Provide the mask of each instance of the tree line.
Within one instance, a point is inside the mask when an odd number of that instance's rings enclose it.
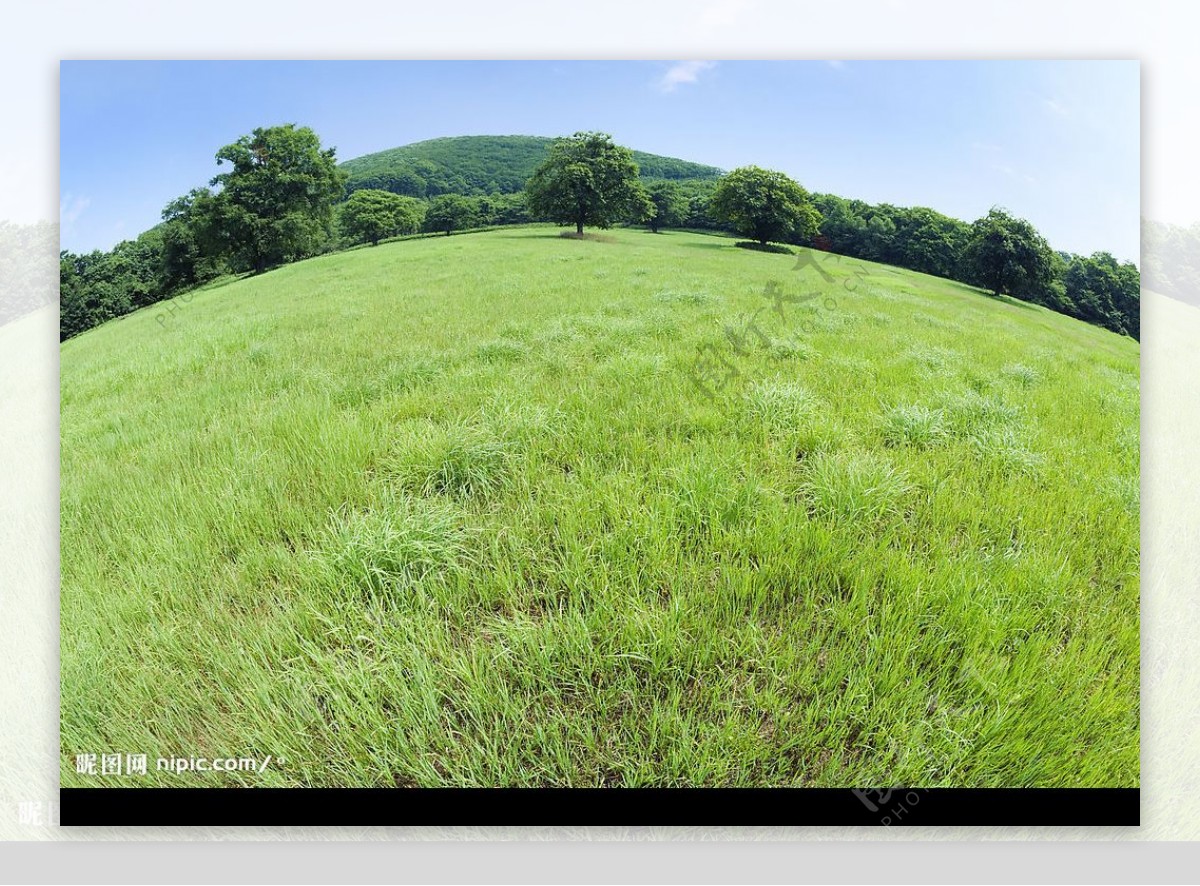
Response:
[[[1134,338],[1140,337],[1140,274],[1134,262],[1121,262],[1105,251],[1086,256],[1053,250],[1033,225],[997,206],[971,224],[927,208],[872,204],[828,194],[809,193],[782,173],[747,166],[730,173],[717,182],[652,182],[647,189],[655,210],[644,222],[654,231],[670,227],[734,232],[763,248],[772,243],[797,245],[891,265],[955,280],[1045,307]],[[1187,238],[1176,236],[1168,242],[1183,244]],[[1185,246],[1175,250],[1182,256]]]
[[[923,207],[898,207],[811,193],[784,173],[748,165],[714,179],[644,179],[634,153],[603,133],[583,132],[553,142],[521,192],[480,194],[442,193],[426,199],[384,188],[349,187],[347,174],[310,128],[290,125],[258,129],[216,152],[221,172],[208,183],[169,203],[158,226],[105,252],[60,255],[61,339],[66,339],[98,324],[228,274],[255,273],[308,256],[421,232],[449,234],[473,228],[547,221],[583,230],[623,224],[643,225],[655,232],[671,228],[730,232],[745,238],[746,247],[777,250],[797,245],[894,265],[979,286],[994,294],[1031,302],[1138,339],[1140,276],[1136,266],[1100,251],[1088,257],[1055,251],[1030,223],[998,207],[971,224]]]

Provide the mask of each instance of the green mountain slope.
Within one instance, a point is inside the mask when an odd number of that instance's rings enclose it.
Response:
[[[377,188],[417,197],[427,197],[442,193],[482,194],[519,192],[543,158],[553,138],[514,135],[510,136],[466,136],[432,139],[363,156],[342,163],[341,167],[349,174],[349,189]],[[635,157],[645,178],[682,179],[716,179],[722,171],[715,167],[634,151]]]
[[[934,277],[817,253],[798,271],[795,257],[737,249],[729,238],[623,230],[581,241],[540,226],[388,244],[314,258],[155,306],[76,336],[61,347],[61,649],[63,785],[690,785],[1137,786],[1139,779],[1139,345],[1134,341],[1051,312]],[[162,756],[272,755],[287,761],[262,773],[167,773],[102,780],[76,774],[72,756],[114,748]]]

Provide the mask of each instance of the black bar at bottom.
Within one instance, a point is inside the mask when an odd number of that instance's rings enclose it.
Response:
[[[1140,821],[1139,788],[890,789],[761,788],[63,788],[60,793],[60,819],[62,826],[333,826],[449,826],[456,825],[489,826],[849,826],[1137,826]]]

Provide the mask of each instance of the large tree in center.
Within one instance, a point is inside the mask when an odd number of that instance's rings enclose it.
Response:
[[[211,185],[220,186],[215,219],[228,252],[236,262],[257,272],[312,253],[331,230],[334,203],[343,197],[346,175],[337,168],[334,149],[322,149],[318,136],[309,128],[290,124],[259,129],[216,152],[217,163],[230,163],[231,169],[214,177]]]
[[[361,189],[353,192],[346,202],[339,206],[337,215],[341,232],[350,242],[377,245],[381,239],[399,235],[415,233],[421,224],[425,208],[418,199],[373,189]]]
[[[734,231],[765,246],[769,242],[805,242],[817,233],[821,219],[819,212],[810,204],[808,191],[784,173],[755,166],[746,166],[734,170],[721,178],[709,204],[709,211],[717,218],[729,224]]]
[[[615,144],[609,135],[596,132],[579,132],[569,138],[558,139],[550,147],[547,158],[536,170],[526,186],[529,209],[533,215],[562,225],[574,224],[577,232],[582,235],[585,225],[606,228],[619,221],[644,217],[650,210],[650,203],[639,179],[639,170],[630,150]]]
[[[1055,269],[1054,254],[1047,242],[1030,222],[1013,216],[1000,207],[993,207],[987,215],[971,224],[971,238],[963,254],[964,267],[977,283],[991,290],[994,295],[1009,294],[1028,300],[1036,300],[1052,283]]]
[[[476,221],[475,203],[465,196],[456,194],[439,195],[431,201],[425,216],[424,226],[427,231],[444,233],[448,236],[455,230],[461,230],[471,227]]]

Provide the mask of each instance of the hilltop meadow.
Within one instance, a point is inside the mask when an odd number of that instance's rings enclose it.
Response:
[[[1137,786],[1139,777],[1139,345],[1131,338],[1032,303],[952,280],[791,244],[791,254],[742,248],[728,235],[620,228],[569,238],[547,224],[360,246],[237,278],[223,276],[75,336],[61,346],[62,785],[372,785]],[[172,755],[274,755],[266,772],[82,776],[71,755],[110,750]]]
[[[1102,252],[1085,258],[1056,252],[1031,223],[998,206],[969,224],[924,208],[879,207],[810,192],[784,172],[748,165],[729,171],[635,152],[594,131],[552,140],[512,137],[435,140],[341,164],[309,127],[261,127],[216,151],[217,176],[167,206],[160,226],[105,253],[61,256],[61,596],[63,785],[422,786],[780,786],[1133,787],[1139,783],[1139,270]],[[88,753],[274,760],[255,771],[93,772]]]

